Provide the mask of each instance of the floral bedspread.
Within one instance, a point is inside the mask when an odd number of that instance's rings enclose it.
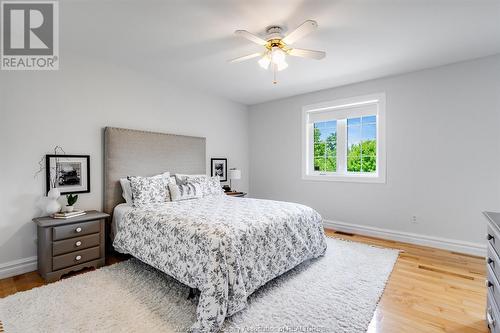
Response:
[[[289,270],[304,261],[325,254],[326,245],[321,216],[312,208],[298,204],[266,200],[238,198],[221,195],[132,209],[125,214],[120,224],[120,231],[116,234],[113,245],[118,250],[129,254],[175,278],[186,285],[201,290],[197,311],[197,321],[192,327],[192,332],[214,332],[219,330],[225,318],[245,308],[248,296],[265,283]]]

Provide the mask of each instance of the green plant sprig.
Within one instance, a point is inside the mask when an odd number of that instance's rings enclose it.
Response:
[[[72,206],[76,203],[78,199],[78,195],[69,194],[67,195],[66,196],[67,200],[67,204],[68,206]]]

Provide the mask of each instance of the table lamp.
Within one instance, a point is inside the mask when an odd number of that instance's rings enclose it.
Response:
[[[241,170],[234,168],[230,169],[229,170],[229,174],[230,186],[232,190],[232,180],[237,180],[241,179]]]

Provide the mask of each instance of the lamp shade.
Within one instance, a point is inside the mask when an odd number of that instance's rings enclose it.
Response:
[[[234,180],[236,180],[241,179],[241,170],[237,169],[230,169],[229,172],[229,179]]]

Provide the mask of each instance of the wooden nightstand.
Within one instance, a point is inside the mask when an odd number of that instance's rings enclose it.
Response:
[[[40,275],[46,280],[50,282],[60,279],[62,275],[88,267],[98,268],[105,264],[105,221],[110,215],[96,211],[87,211],[85,215],[67,219],[56,219],[49,217],[43,217],[32,219],[37,224],[38,244],[38,270]]]
[[[248,194],[244,192],[225,192],[225,194],[233,197],[244,197]]]

